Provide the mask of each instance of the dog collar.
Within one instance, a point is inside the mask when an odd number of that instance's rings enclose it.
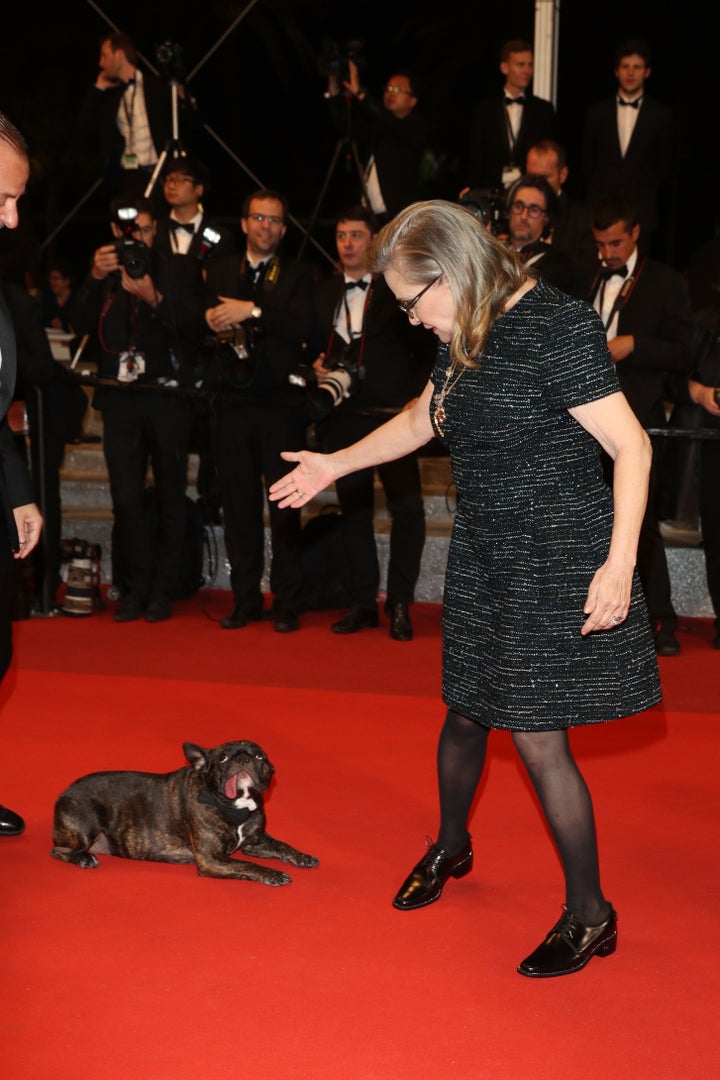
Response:
[[[244,823],[249,817],[251,812],[248,807],[237,808],[233,805],[232,801],[223,796],[215,794],[203,788],[198,795],[198,801],[213,806],[225,820],[234,825],[239,825]]]

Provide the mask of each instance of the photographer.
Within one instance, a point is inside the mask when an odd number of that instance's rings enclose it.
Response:
[[[312,268],[278,254],[286,230],[287,202],[284,196],[270,190],[258,190],[246,199],[240,224],[246,237],[246,253],[208,262],[206,323],[215,336],[218,354],[235,354],[235,371],[226,370],[230,388],[247,390],[247,403],[234,398],[219,399],[215,417],[215,455],[219,466],[225,540],[234,600],[233,612],[221,622],[222,629],[237,629],[262,617],[263,603],[261,584],[264,561],[264,526],[265,488],[281,475],[284,466],[279,453],[289,445],[301,449],[305,440],[305,415],[287,378],[300,361],[312,322]],[[272,544],[271,589],[274,598],[273,615],[276,632],[290,632],[299,629],[299,613],[302,585],[300,555],[300,512],[280,510],[271,502],[269,515]]]
[[[374,407],[403,409],[425,384],[434,356],[434,339],[423,329],[410,327],[381,276],[376,278],[365,272],[364,257],[378,228],[371,212],[360,206],[343,211],[336,222],[336,243],[343,273],[324,281],[316,287],[314,343],[323,350],[313,365],[321,380],[332,375],[339,358],[344,365],[354,364],[356,374],[346,399],[330,409],[323,429],[329,453],[349,446],[387,420],[387,415],[363,415],[362,410]],[[413,634],[409,611],[420,569],[425,533],[424,510],[417,459],[413,454],[377,467],[392,519],[386,609],[390,619],[389,633],[394,640],[409,641]],[[380,625],[377,607],[379,568],[373,528],[374,490],[374,469],[366,469],[338,480],[336,489],[342,513],[342,530],[350,578],[352,606],[345,616],[331,627],[334,633],[345,634]]]
[[[104,451],[110,480],[116,537],[127,578],[127,592],[113,615],[116,622],[128,622],[144,615],[147,622],[163,621],[171,616],[170,598],[179,578],[185,517],[188,441],[192,417],[190,402],[177,395],[122,389],[129,384],[188,383],[195,353],[202,336],[202,279],[195,259],[167,259],[152,250],[156,226],[149,201],[140,199],[131,204],[115,203],[111,228],[117,242],[100,247],[95,253],[91,271],[80,288],[73,305],[72,322],[77,334],[96,334],[98,345],[98,375],[103,379],[116,379],[119,387],[99,386],[92,404],[102,413]],[[144,503],[145,479],[149,460],[152,465],[159,507],[159,540],[155,553]]]
[[[328,73],[328,88],[326,93],[334,123],[342,131],[359,139],[366,152],[365,177],[365,191],[369,205],[381,225],[390,220],[399,210],[419,197],[420,165],[428,140],[427,124],[421,114],[415,111],[418,99],[411,75],[405,71],[393,74],[384,87],[382,103],[371,97],[360,83],[358,57],[352,58],[348,53],[347,57],[334,55],[323,64]]]

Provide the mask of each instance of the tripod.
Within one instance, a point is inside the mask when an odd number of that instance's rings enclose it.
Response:
[[[311,234],[317,219],[327,191],[328,186],[343,152],[347,163],[352,161],[356,169],[362,192],[364,202],[369,205],[369,201],[365,174],[362,168],[356,143],[351,134],[351,96],[348,92],[344,96],[346,105],[345,116],[345,134],[338,139],[331,161],[321,187],[319,195],[308,222],[297,257],[301,259],[307,240],[311,238]]]
[[[150,198],[157,181],[163,170],[170,152],[173,159],[186,156],[186,152],[182,146],[179,135],[178,91],[179,83],[176,78],[170,78],[172,133],[165,146],[161,152],[150,179],[144,193],[144,198]]]

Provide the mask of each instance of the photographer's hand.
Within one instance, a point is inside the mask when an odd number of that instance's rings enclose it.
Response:
[[[325,376],[332,370],[324,365],[327,358],[326,353],[320,353],[313,363],[313,370],[320,376]]]
[[[703,384],[694,380],[689,380],[688,384],[688,388],[691,399],[697,404],[701,405],[708,413],[717,417],[720,416],[720,407],[716,401],[714,388]]]
[[[240,300],[219,296],[220,304],[207,310],[205,314],[206,321],[213,331],[219,332],[237,327],[252,316],[252,312],[255,306],[253,301]]]
[[[109,244],[97,249],[94,255],[91,273],[96,280],[103,280],[108,274],[117,270],[119,265],[117,257],[117,253],[113,244]]]
[[[155,309],[162,300],[162,295],[157,292],[153,281],[149,274],[144,275],[140,278],[134,278],[129,275],[123,266],[121,269],[121,283],[124,290],[129,293],[136,296]]]
[[[365,93],[361,86],[357,64],[353,60],[348,60],[348,65],[349,79],[343,83],[344,87],[354,96],[361,100],[365,97]]]

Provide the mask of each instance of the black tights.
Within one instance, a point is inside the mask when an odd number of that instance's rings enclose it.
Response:
[[[609,908],[600,888],[596,834],[591,796],[570,750],[567,730],[531,732],[512,732],[513,741],[533,784],[557,847],[565,874],[567,908],[587,925],[597,925],[606,918]],[[438,838],[438,844],[452,855],[466,843],[468,816],[485,761],[488,732],[486,727],[449,710],[439,740],[437,757],[441,823]]]

